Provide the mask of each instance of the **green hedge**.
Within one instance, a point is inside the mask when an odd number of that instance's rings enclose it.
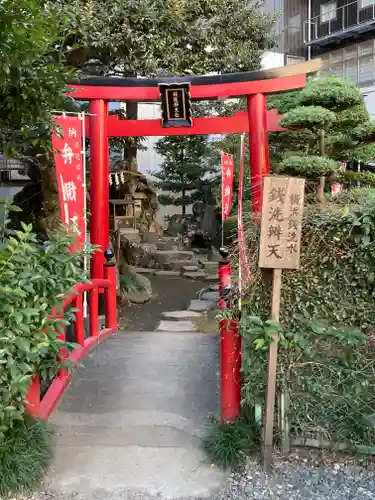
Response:
[[[351,210],[347,207],[330,205],[325,208],[309,207],[304,215],[300,271],[283,271],[281,307],[281,332],[278,377],[278,388],[290,395],[290,417],[292,433],[336,442],[343,441],[351,445],[375,445],[375,386],[374,382],[375,368],[374,360],[375,348],[375,204]],[[243,402],[250,406],[265,403],[268,347],[275,325],[267,323],[270,313],[271,275],[264,270],[263,275],[256,266],[258,228],[253,226],[248,231],[252,280],[244,302],[246,309],[242,316],[242,331],[245,341]]]

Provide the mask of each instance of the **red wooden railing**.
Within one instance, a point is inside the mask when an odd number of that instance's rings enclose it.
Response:
[[[67,359],[76,364],[86,357],[88,353],[106,338],[116,332],[117,328],[116,278],[116,269],[113,263],[107,261],[104,266],[104,279],[94,279],[88,283],[79,283],[74,286],[71,292],[62,305],[62,311],[71,305],[76,308],[74,325],[75,341],[80,347],[75,348],[68,357],[64,348],[60,354],[60,359]],[[55,409],[70,381],[72,374],[72,370],[66,370],[61,368],[41,399],[40,380],[36,375],[32,381],[27,398],[27,411],[36,418],[47,419]],[[99,329],[98,305],[99,293],[104,289],[105,302],[105,329]],[[89,336],[85,339],[85,332],[83,302],[83,295],[87,292],[89,307]],[[65,328],[60,336],[61,340],[66,340]]]

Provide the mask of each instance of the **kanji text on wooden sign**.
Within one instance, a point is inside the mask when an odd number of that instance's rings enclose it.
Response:
[[[304,179],[289,177],[268,176],[264,178],[260,244],[259,267],[282,269],[296,269],[299,267],[300,254],[300,245],[304,197],[304,189],[305,183]]]
[[[190,92],[190,83],[173,83],[169,84],[160,82],[159,87],[161,101],[162,117],[162,126],[167,128],[170,127],[178,127],[182,126],[187,127],[192,127],[191,97]]]

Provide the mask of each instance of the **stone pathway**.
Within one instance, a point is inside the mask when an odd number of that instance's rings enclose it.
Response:
[[[200,437],[206,428],[208,414],[219,412],[218,375],[218,336],[196,332],[195,321],[200,314],[195,311],[214,307],[216,301],[204,300],[192,300],[188,310],[163,312],[163,318],[153,332],[120,332],[101,346],[88,357],[73,381],[52,421],[57,430],[55,461],[46,481],[46,491],[60,500],[76,499],[89,500],[146,498],[171,499],[209,498],[225,484],[226,474],[208,462],[200,446]]]

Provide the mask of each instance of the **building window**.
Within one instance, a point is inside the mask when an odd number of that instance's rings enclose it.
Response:
[[[337,6],[336,1],[331,1],[320,5],[320,9],[321,23],[325,23],[336,19],[336,12]]]
[[[350,59],[344,62],[344,77],[356,82],[358,81],[358,60],[356,59]]]
[[[374,0],[360,0],[360,8],[363,9],[367,7],[369,7],[375,4]]]
[[[373,55],[367,55],[360,58],[359,59],[359,83],[373,82],[374,78],[374,59]]]

